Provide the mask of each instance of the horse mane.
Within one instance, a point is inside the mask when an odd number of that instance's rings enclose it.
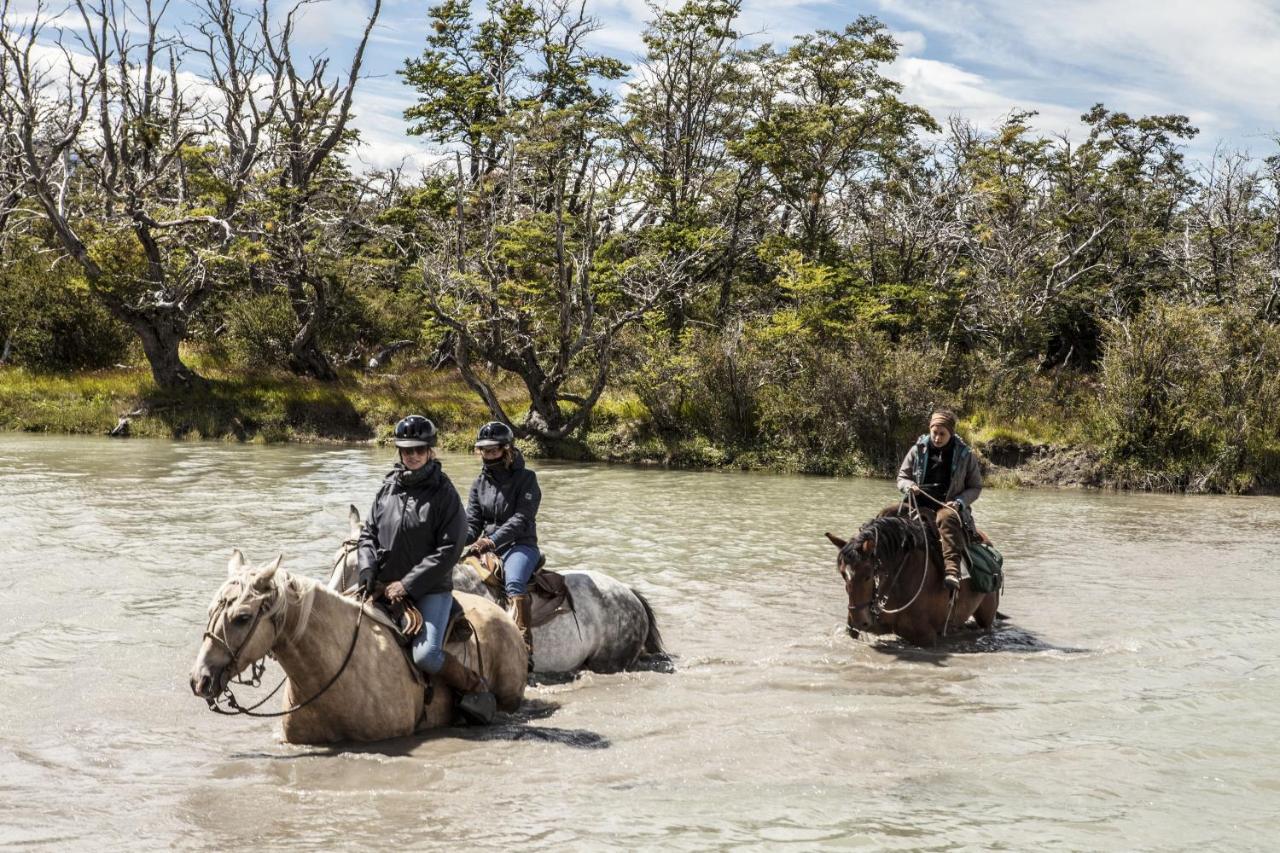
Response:
[[[903,558],[912,551],[925,548],[927,542],[925,528],[919,522],[900,516],[883,516],[872,519],[863,525],[854,539],[847,543],[841,554],[845,561],[852,564],[865,555],[861,548],[869,540],[873,543],[870,554],[881,561],[892,562]]]
[[[249,580],[252,572],[228,579],[215,595],[209,609],[211,615],[220,602],[228,600],[227,590],[233,586],[236,590],[235,595],[230,597],[232,601],[243,599],[245,604],[266,607],[262,615],[274,623],[279,631],[287,619],[290,606],[301,608],[301,612],[289,639],[293,642],[304,633],[308,624],[316,592],[320,585],[310,578],[289,573],[283,569],[278,569],[272,579],[271,586],[268,590],[257,589]]]

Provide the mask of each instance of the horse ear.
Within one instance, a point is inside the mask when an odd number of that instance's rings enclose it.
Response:
[[[361,519],[359,511],[354,504],[349,505],[348,517],[350,534],[352,538],[358,537],[361,530]]]
[[[838,549],[842,549],[847,545],[847,540],[842,539],[827,531],[825,535],[834,546]]]
[[[867,538],[862,544],[859,549],[865,554],[871,554],[875,548],[875,541],[871,538]]]
[[[233,549],[233,553],[227,565],[228,577],[234,577],[242,570],[245,565],[245,557],[239,549]]]
[[[254,582],[254,587],[265,590],[271,586],[274,576],[281,564],[283,555],[279,553],[274,561],[259,572]]]

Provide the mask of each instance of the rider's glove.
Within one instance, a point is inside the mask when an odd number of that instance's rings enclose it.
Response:
[[[375,597],[376,587],[376,571],[372,568],[368,568],[360,571],[358,577],[358,588],[361,592],[364,598],[371,600]]]

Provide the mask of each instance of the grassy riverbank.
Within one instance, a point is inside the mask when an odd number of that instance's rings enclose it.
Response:
[[[104,435],[129,415],[128,435],[138,437],[256,442],[385,442],[395,421],[406,412],[422,412],[440,424],[446,449],[466,450],[476,427],[491,418],[487,409],[454,372],[413,368],[394,374],[345,373],[336,383],[319,383],[282,372],[226,371],[213,364],[198,364],[208,384],[180,394],[158,390],[145,367],[128,365],[101,371],[52,374],[0,367],[0,429],[43,433]],[[996,487],[1075,486],[1181,491],[1275,492],[1276,483],[1265,477],[1230,477],[1194,482],[1176,468],[1127,467],[1109,459],[1088,430],[1086,413],[1059,411],[1061,403],[1024,407],[1014,416],[975,406],[966,409],[959,430],[989,464],[988,483]],[[616,392],[601,399],[585,429],[568,442],[528,448],[533,455],[688,468],[736,468],[856,476],[891,476],[893,461],[874,462],[857,448],[838,448],[826,453],[805,453],[794,435],[743,445],[719,442],[693,432],[660,428],[640,398],[628,392]],[[522,413],[523,387],[510,382],[496,386],[509,413],[518,418]],[[909,438],[896,437],[905,451]]]

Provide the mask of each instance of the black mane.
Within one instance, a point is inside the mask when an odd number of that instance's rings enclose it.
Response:
[[[854,539],[848,543],[842,551],[845,561],[852,564],[865,556],[871,556],[883,562],[896,562],[912,551],[926,548],[926,533],[920,522],[899,516],[885,516],[872,519],[863,525]],[[870,555],[864,555],[861,548],[868,539],[874,543]]]

